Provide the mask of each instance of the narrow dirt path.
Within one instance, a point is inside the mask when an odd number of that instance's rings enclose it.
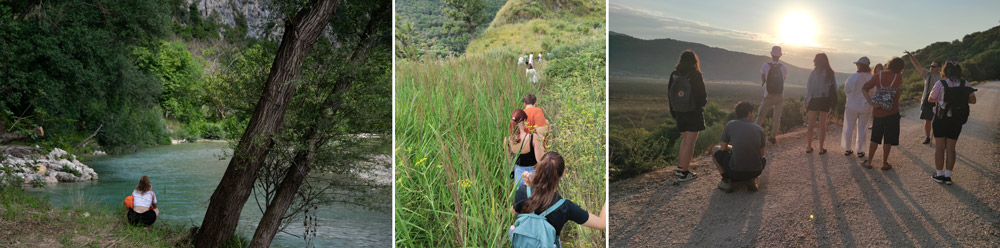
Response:
[[[957,144],[958,157],[953,175],[954,185],[943,185],[930,180],[934,169],[934,145],[923,145],[923,121],[918,119],[920,108],[911,106],[903,111],[901,145],[893,148],[889,160],[894,170],[863,169],[857,156],[844,156],[840,143],[841,125],[828,125],[827,155],[805,154],[805,128],[779,136],[777,145],[767,146],[769,163],[761,178],[759,192],[748,192],[738,183],[735,192],[728,194],[716,189],[720,176],[707,156],[701,156],[694,167],[700,178],[690,182],[677,183],[672,166],[610,185],[611,211],[610,246],[636,247],[690,246],[694,247],[813,246],[972,247],[1000,247],[1000,116],[1000,80],[976,86],[978,100]],[[881,148],[874,162],[877,167],[881,160]]]

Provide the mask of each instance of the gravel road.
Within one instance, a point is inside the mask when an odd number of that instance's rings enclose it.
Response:
[[[733,185],[736,191],[728,194],[716,189],[720,176],[708,156],[700,157],[694,166],[700,178],[678,184],[672,166],[610,185],[611,215],[609,234],[611,247],[661,247],[665,246],[718,247],[792,246],[799,247],[831,246],[925,247],[1000,247],[1000,117],[1000,80],[976,86],[978,103],[972,106],[972,114],[957,143],[958,157],[952,177],[955,185],[938,184],[930,179],[934,169],[934,144],[923,145],[923,121],[918,119],[920,109],[915,104],[903,110],[901,145],[893,148],[889,160],[895,169],[887,171],[877,169],[881,162],[881,148],[874,162],[876,169],[864,169],[856,156],[845,156],[840,145],[841,124],[828,125],[827,154],[805,153],[805,128],[778,137],[778,144],[767,146],[768,165],[761,177],[759,192],[747,192],[742,184]]]

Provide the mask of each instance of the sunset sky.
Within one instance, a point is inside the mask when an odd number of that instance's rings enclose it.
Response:
[[[818,52],[827,52],[834,68],[837,72],[854,72],[852,62],[861,56],[869,56],[874,63],[883,63],[893,56],[902,56],[904,50],[915,50],[935,42],[957,40],[969,33],[986,30],[1000,24],[1000,1],[858,1],[854,0],[836,1],[732,1],[710,0],[689,1],[659,0],[611,0],[609,4],[609,30],[644,39],[669,38],[754,54],[767,55],[772,45],[782,45],[785,55],[781,60],[805,68],[812,68],[812,58]]]

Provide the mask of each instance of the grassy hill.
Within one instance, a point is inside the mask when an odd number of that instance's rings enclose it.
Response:
[[[540,108],[545,110],[551,131],[546,150],[559,152],[565,158],[567,169],[560,185],[560,194],[596,215],[605,201],[605,77],[604,2],[511,0],[499,11],[492,24],[476,39],[472,41],[463,56],[436,60],[397,60],[396,111],[396,245],[402,247],[508,247],[506,229],[515,222],[510,210],[514,189],[508,176],[512,165],[501,140],[508,135],[507,127],[512,110],[522,107],[520,100],[527,93],[537,94]],[[599,247],[604,245],[604,232],[569,223],[562,230],[561,241],[565,247]],[[554,56],[536,64],[542,80],[535,85],[528,81],[523,67],[516,65],[516,58],[526,49],[543,50],[543,43]],[[523,36],[542,42],[528,42]]]
[[[679,55],[686,50],[695,51],[699,58],[701,68],[707,80],[719,81],[723,80],[760,82],[760,66],[764,63],[771,60],[770,56],[756,55],[722,49],[701,44],[670,39],[643,40],[619,33],[611,32],[609,36],[610,53],[610,75],[614,77],[619,76],[665,78],[669,76],[677,62]],[[787,83],[801,85],[805,85],[812,68],[802,68],[786,63],[788,70]],[[842,83],[849,77],[850,73],[839,72],[836,76],[838,83]]]
[[[469,44],[465,51],[469,53],[480,53],[498,48],[508,47],[519,53],[524,52],[549,52],[561,45],[582,43],[592,41],[604,42],[604,36],[606,27],[605,18],[605,1],[563,0],[544,0],[540,1],[520,0],[509,0],[499,11],[487,30]]]

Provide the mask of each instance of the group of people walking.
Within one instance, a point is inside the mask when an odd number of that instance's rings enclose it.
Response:
[[[543,62],[543,55],[540,51],[537,55],[537,59],[534,52],[527,52],[518,58],[518,66],[525,66],[526,74],[527,78],[533,83],[538,83],[539,77],[537,70],[535,68],[535,62]],[[551,53],[547,54],[551,56]]]
[[[844,90],[846,97],[841,145],[845,156],[856,154],[864,168],[872,168],[872,158],[880,145],[883,149],[880,168],[884,170],[893,169],[888,160],[892,146],[899,146],[900,126],[900,99],[902,95],[904,62],[902,58],[894,57],[886,65],[876,64],[873,69],[869,57],[860,57],[855,63],[857,70],[845,81]],[[766,164],[764,148],[767,142],[775,144],[781,129],[781,120],[784,109],[783,89],[788,70],[780,61],[782,54],[781,46],[773,46],[771,52],[771,60],[761,65],[761,85],[764,89],[763,97],[755,116],[752,103],[739,102],[734,108],[737,119],[726,123],[719,145],[712,148],[714,161],[723,178],[717,188],[731,193],[731,182],[748,181],[748,190],[757,190],[757,179]],[[921,119],[925,120],[923,144],[929,144],[934,136],[936,173],[931,178],[938,183],[951,184],[951,173],[955,160],[955,143],[969,115],[969,104],[976,104],[975,91],[962,77],[962,69],[957,61],[946,61],[943,70],[938,62],[932,62],[928,68],[923,68],[914,56],[907,51],[908,55],[924,80],[924,88],[921,98]],[[679,61],[669,78],[668,87],[670,113],[675,120],[681,136],[677,166],[675,172],[679,182],[697,178],[697,174],[689,170],[695,142],[699,132],[705,129],[703,114],[707,98],[703,77],[699,68],[697,55],[691,50],[680,54]],[[839,103],[835,73],[826,54],[820,53],[814,56],[814,68],[808,78],[802,108],[806,115],[806,153],[826,154],[826,127],[829,121],[829,114]],[[767,112],[772,110],[771,131],[766,136],[763,126]],[[818,149],[814,149],[814,136],[818,136]]]
[[[508,234],[514,247],[544,247],[538,244],[550,244],[556,247],[560,247],[558,236],[566,222],[572,221],[583,226],[602,230],[606,227],[608,212],[607,203],[603,206],[599,216],[589,213],[573,202],[562,198],[558,192],[559,184],[566,169],[564,159],[559,153],[545,150],[545,138],[549,131],[549,126],[543,110],[537,106],[537,97],[532,94],[526,94],[522,99],[523,109],[514,109],[508,127],[508,135],[504,139],[504,148],[513,162],[510,175],[515,192],[513,204],[510,210],[518,219],[516,223],[510,227]],[[546,233],[538,227],[548,224],[553,233]]]

